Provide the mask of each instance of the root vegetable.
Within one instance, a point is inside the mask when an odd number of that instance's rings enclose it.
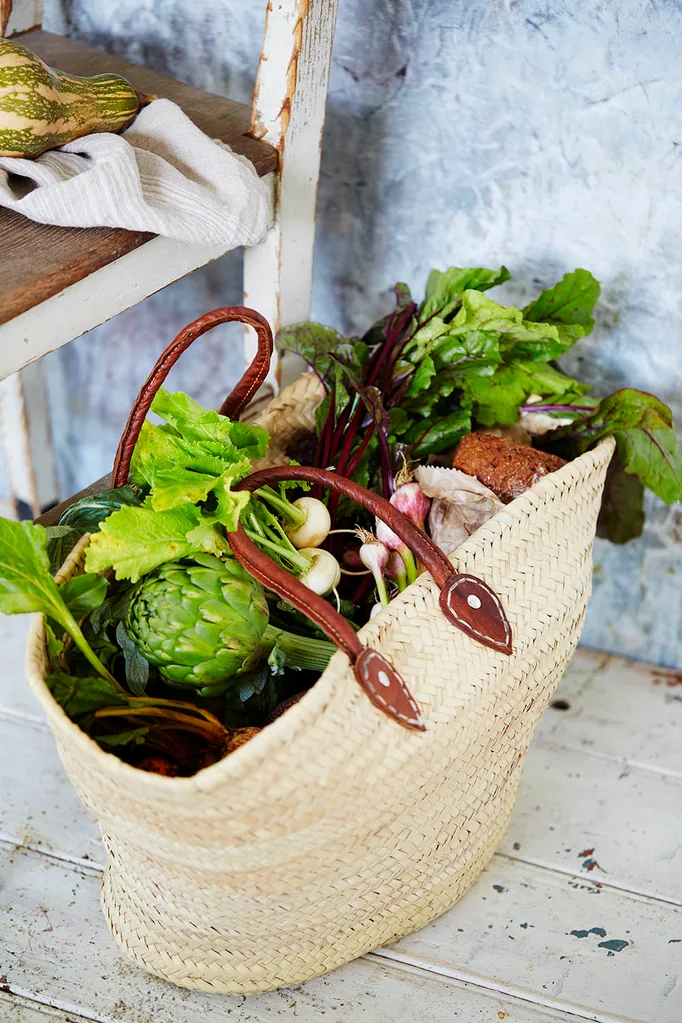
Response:
[[[407,516],[420,530],[425,531],[425,519],[430,507],[430,501],[422,491],[418,483],[413,480],[411,471],[405,466],[395,479],[399,484],[389,501]],[[391,551],[398,552],[405,566],[408,584],[416,579],[418,572],[414,558],[410,550],[396,534],[384,523],[376,518],[376,537]]]
[[[398,551],[390,551],[389,558],[386,570],[388,577],[396,582],[399,592],[401,592],[406,588],[407,582],[406,568],[403,559]]]
[[[285,531],[296,549],[318,548],[326,538],[331,528],[331,521],[329,511],[323,502],[313,497],[303,496],[291,503],[292,507],[303,513],[304,517],[302,522],[298,525],[285,526]]]
[[[362,562],[373,575],[381,605],[386,607],[389,602],[384,579],[384,574],[389,558],[389,552],[386,546],[367,530],[359,529],[356,534],[363,542],[359,550],[359,555]]]
[[[337,560],[330,552],[319,548],[304,548],[299,552],[311,559],[311,564],[304,573],[299,576],[300,581],[310,589],[319,595],[323,596],[331,592],[339,584],[341,577],[341,571]]]
[[[390,500],[392,504],[410,518],[413,523],[424,531],[425,525],[425,520],[430,508],[430,500],[422,491],[418,482],[412,481],[403,484],[396,489]]]

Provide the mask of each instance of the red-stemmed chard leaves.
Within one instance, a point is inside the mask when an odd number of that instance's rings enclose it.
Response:
[[[609,476],[599,530],[622,543],[642,530],[641,485],[647,486],[665,501],[682,501],[682,463],[668,407],[654,397],[628,388],[598,402],[585,396],[589,387],[563,373],[556,362],[579,338],[592,331],[600,284],[586,269],[576,269],[521,310],[497,303],[482,293],[510,278],[505,266],[498,269],[452,267],[429,274],[424,301],[417,307],[405,285],[396,285],[396,308],[372,326],[362,338],[344,338],[330,328],[308,323],[287,328],[279,338],[280,351],[297,351],[317,370],[329,392],[318,414],[316,463],[357,479],[389,497],[400,456],[422,461],[449,452],[471,428],[516,424],[522,412],[542,412],[573,422],[535,442],[573,458],[610,434],[616,436],[618,453]],[[331,497],[330,510],[335,518],[339,499]]]

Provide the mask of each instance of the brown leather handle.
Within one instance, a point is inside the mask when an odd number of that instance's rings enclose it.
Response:
[[[332,471],[312,467],[296,466],[278,466],[257,471],[234,485],[233,489],[252,492],[263,486],[281,482],[298,480],[317,484],[348,497],[385,522],[425,566],[441,588],[453,574],[453,566],[447,557],[433,542],[430,537],[415,525],[406,515],[384,498],[349,479]],[[288,579],[292,577],[285,572]]]
[[[127,482],[131,458],[141,429],[154,397],[182,353],[199,337],[218,324],[238,320],[256,329],[258,344],[257,353],[252,362],[220,408],[220,413],[235,420],[249,403],[267,376],[273,349],[273,339],[270,327],[266,319],[253,309],[241,306],[218,308],[203,315],[184,328],[168,346],[158,359],[134,402],[116,454],[111,482],[114,488],[122,486]]]
[[[512,653],[512,633],[504,608],[497,594],[482,580],[473,575],[456,573],[449,559],[422,530],[390,502],[347,478],[330,471],[312,467],[294,466],[280,466],[257,471],[238,483],[233,489],[253,491],[264,485],[292,480],[300,480],[327,487],[350,498],[386,523],[424,565],[440,588],[440,607],[447,620],[483,645],[507,654]],[[227,535],[231,544],[235,538],[241,550],[248,538],[240,532]],[[326,602],[320,601],[326,614],[332,610]],[[284,577],[291,582],[292,576],[283,570]],[[266,557],[267,565],[274,564]]]
[[[346,478],[318,468],[294,466],[281,466],[258,471],[236,484],[234,489],[252,492],[262,486],[285,481],[300,480],[325,486],[354,500],[382,520],[397,534],[429,571],[441,589],[440,607],[447,620],[483,644],[506,653],[511,653],[511,630],[499,598],[483,581],[474,576],[456,574],[449,560],[409,518],[383,498]],[[252,542],[241,527],[226,535],[236,559],[267,587],[286,599],[309,617],[346,653],[353,664],[357,679],[375,705],[407,727],[424,730],[423,718],[417,704],[398,673],[384,656],[363,646],[349,623],[325,601],[275,563]]]

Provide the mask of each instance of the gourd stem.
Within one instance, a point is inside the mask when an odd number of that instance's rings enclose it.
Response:
[[[159,96],[155,94],[149,94],[141,93],[135,90],[139,105],[140,109],[145,106],[148,105],[154,101],[159,99]]]

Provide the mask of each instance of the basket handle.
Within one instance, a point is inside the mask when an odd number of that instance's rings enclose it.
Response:
[[[223,403],[219,413],[233,420],[244,410],[266,378],[273,349],[273,336],[267,320],[255,310],[242,306],[220,307],[205,314],[186,326],[167,347],[158,359],[134,402],[116,454],[112,476],[112,486],[116,488],[125,485],[128,479],[130,463],[139,434],[154,397],[179,357],[195,340],[218,324],[233,321],[243,322],[254,328],[257,334],[258,350],[252,362]]]
[[[429,571],[440,589],[440,609],[448,621],[485,646],[508,654],[512,652],[511,629],[500,600],[490,587],[475,576],[456,573],[450,561],[422,530],[390,502],[348,479],[323,469],[295,466],[280,466],[255,472],[235,485],[234,489],[252,492],[262,486],[284,481],[299,480],[322,485],[347,496],[381,519],[397,534]],[[241,525],[237,531],[228,533],[227,538],[234,555],[247,570],[268,588],[286,599],[313,620],[337,646],[346,653],[354,667],[356,678],[373,703],[404,726],[424,730],[425,726],[418,706],[399,674],[383,655],[364,647],[348,621],[327,603],[268,557],[249,539]]]

